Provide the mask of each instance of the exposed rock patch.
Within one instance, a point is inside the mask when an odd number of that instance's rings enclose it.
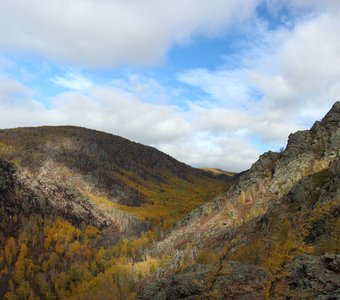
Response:
[[[316,254],[321,253],[338,253],[340,249],[338,234],[340,210],[340,102],[336,102],[321,122],[316,122],[310,130],[300,131],[290,135],[286,149],[282,153],[268,152],[260,156],[250,169],[234,177],[229,188],[223,195],[193,211],[167,236],[150,250],[151,255],[172,255],[176,258],[176,253],[190,253],[190,249],[208,249],[221,257],[222,261],[229,261],[236,257],[243,261],[266,266],[273,272],[269,277],[257,275],[247,284],[251,287],[253,282],[256,287],[248,295],[240,296],[240,299],[261,299],[265,291],[273,299],[282,299],[286,297],[296,299],[337,299],[340,286],[338,275],[337,258],[330,260],[328,266],[324,257]],[[294,282],[294,270],[298,270],[304,258],[310,267],[305,288],[298,280],[296,292],[280,297],[274,278],[289,271]],[[233,286],[237,287],[236,282],[227,282],[224,289],[217,288],[215,299],[238,299]],[[166,291],[169,284],[170,270],[174,264],[173,260],[163,270],[157,282],[164,282]],[[315,255],[294,260],[285,267],[285,263],[303,251],[314,251]],[[189,268],[175,275],[178,278],[190,277]],[[211,292],[211,287],[205,287],[195,299],[205,299],[203,293]],[[241,267],[233,272],[234,276],[242,276]],[[219,276],[216,272],[213,276],[215,284],[220,281]],[[268,263],[262,253],[268,253],[270,261]],[[260,280],[260,278],[268,278],[267,284]],[[329,274],[330,278],[329,287],[326,278]],[[286,245],[288,250],[278,250]],[[149,290],[146,286],[141,294]],[[319,290],[311,291],[320,285]]]
[[[0,159],[0,206],[10,215],[18,213],[28,214],[37,213],[41,215],[60,215],[78,225],[82,223],[93,225],[99,228],[109,228],[113,233],[120,234],[128,233],[135,234],[139,231],[147,229],[147,224],[143,224],[132,217],[120,211],[112,211],[109,213],[100,209],[96,206],[88,199],[82,195],[75,189],[65,183],[61,183],[57,184],[47,178],[38,177],[34,179],[29,173],[21,171],[13,164]]]
[[[340,255],[327,255],[321,256],[305,255],[300,257],[299,257],[287,265],[283,271],[289,274],[275,284],[274,293],[283,297],[288,298],[294,295],[300,295],[301,298],[308,299],[340,299]]]

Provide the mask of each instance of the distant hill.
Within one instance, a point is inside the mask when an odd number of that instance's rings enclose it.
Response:
[[[219,169],[220,168],[200,168],[203,170],[211,173],[215,175],[219,175],[234,176],[238,173],[234,172],[231,172]]]
[[[6,161],[14,163],[18,168],[18,172],[25,171],[32,181],[39,179],[40,183],[58,185],[75,190],[83,197],[93,199],[92,204],[96,205],[103,198],[116,209],[125,210],[139,216],[137,207],[143,206],[140,211],[148,209],[148,219],[158,219],[157,213],[163,218],[168,217],[169,209],[163,206],[172,207],[180,215],[201,202],[197,199],[187,202],[187,208],[179,207],[174,197],[170,198],[169,190],[176,188],[178,194],[182,190],[188,189],[188,194],[192,186],[203,180],[208,190],[216,185],[222,184],[207,172],[193,168],[178,161],[154,148],[133,142],[123,138],[102,132],[76,127],[64,126],[57,127],[18,128],[14,129],[0,130],[0,154]],[[92,223],[96,220],[83,218],[83,221]]]

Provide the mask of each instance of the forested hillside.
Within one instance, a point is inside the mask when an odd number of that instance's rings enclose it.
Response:
[[[194,169],[156,150],[112,135],[76,127],[57,127],[23,128],[0,131],[0,207],[1,211],[0,236],[0,297],[7,299],[284,299],[336,299],[340,294],[339,277],[340,253],[340,151],[340,102],[336,102],[321,122],[316,122],[310,130],[300,131],[289,136],[287,147],[280,153],[270,151],[260,156],[250,169],[237,175],[213,169],[207,171]]]
[[[145,249],[168,231],[189,211],[221,192],[227,185],[227,177],[215,176],[201,170],[194,169],[153,148],[134,143],[120,137],[82,128],[70,127],[42,127],[0,130],[0,205],[1,209],[0,254],[1,298],[16,299],[52,299],[67,298],[89,289],[102,294],[101,298],[122,299],[135,297],[137,284],[144,276],[157,268],[164,260],[146,256]]]

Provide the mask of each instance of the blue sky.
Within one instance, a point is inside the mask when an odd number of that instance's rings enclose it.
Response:
[[[136,1],[100,0],[33,0],[29,2],[22,0],[2,0],[0,6],[0,128],[47,125],[76,125],[111,132],[145,144],[152,145],[182,161],[197,167],[217,167],[238,172],[250,167],[263,151],[277,150],[286,144],[287,136],[294,131],[308,128],[325,114],[340,95],[340,34],[336,31],[340,26],[340,1],[328,0],[217,0],[210,2],[199,0],[175,0],[170,3],[159,0]]]

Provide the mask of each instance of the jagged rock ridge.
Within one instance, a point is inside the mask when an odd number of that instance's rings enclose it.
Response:
[[[268,297],[272,299],[280,299],[284,297],[311,299],[332,299],[330,297],[340,297],[339,272],[337,268],[330,270],[327,264],[321,263],[327,259],[318,255],[325,253],[340,254],[339,218],[340,210],[340,102],[336,102],[321,122],[316,122],[310,130],[300,131],[289,136],[287,147],[282,153],[268,152],[262,155],[259,159],[249,170],[238,175],[225,193],[214,200],[191,212],[177,228],[150,250],[151,255],[169,255],[173,258],[152,278],[142,283],[139,299],[258,299]],[[242,276],[234,261],[243,264],[244,268],[257,268],[258,275],[253,280],[259,283],[252,287],[247,280],[238,280],[237,275]],[[304,260],[309,261],[315,266],[310,277],[304,279],[304,285],[295,276]],[[218,254],[218,259],[200,267],[194,267],[200,261],[201,253]],[[222,266],[227,263],[232,266],[228,272],[236,277],[232,281],[223,275]],[[201,283],[195,282],[194,270],[200,270],[199,274],[205,278]],[[340,256],[335,256],[331,259],[336,266]],[[327,278],[322,276],[329,273],[331,283],[327,284]],[[228,287],[234,285],[239,288],[233,290]],[[304,259],[301,254],[310,253]],[[289,276],[283,276],[287,269]],[[173,284],[174,279],[178,284]]]

